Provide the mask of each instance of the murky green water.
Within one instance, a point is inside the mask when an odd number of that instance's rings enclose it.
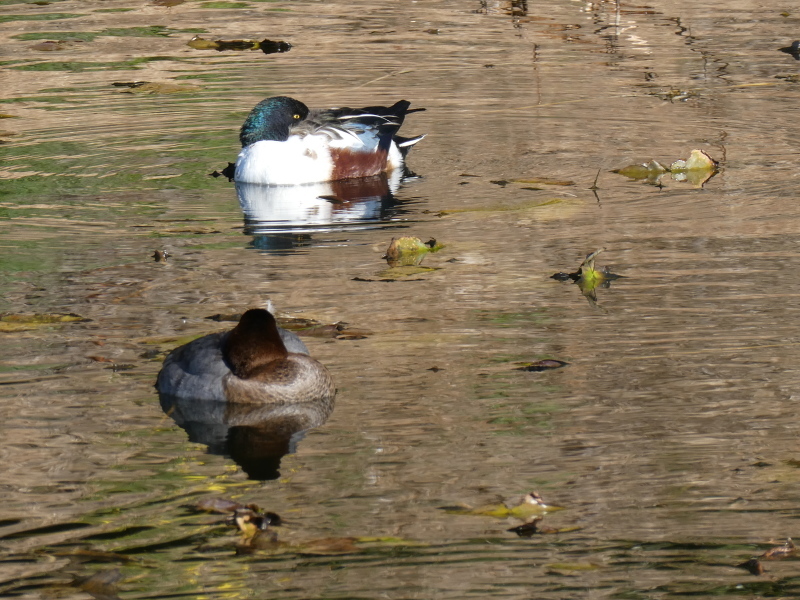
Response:
[[[800,447],[795,408],[800,336],[800,287],[795,276],[800,225],[797,190],[800,131],[796,117],[800,61],[779,50],[798,36],[799,10],[741,0],[724,3],[496,2],[187,2],[170,7],[116,0],[66,0],[48,4],[0,2],[0,157],[0,312],[11,314],[75,313],[87,321],[0,327],[0,596],[22,598],[146,597],[285,598],[595,598],[792,597],[800,591],[795,558],[764,562],[765,575],[751,575],[738,564],[797,534]],[[186,432],[162,411],[153,386],[164,353],[188,337],[231,327],[208,317],[262,304],[270,298],[282,316],[348,323],[350,335],[305,338],[311,352],[332,371],[338,390],[336,411],[280,461],[280,478],[256,481],[208,438]],[[274,94],[293,95],[311,106],[360,105],[407,98],[428,111],[409,116],[403,132],[429,134],[411,153],[412,177],[391,196],[379,189],[358,189],[336,208],[297,197],[279,219],[267,211],[275,198],[258,198],[242,213],[233,184],[207,176],[236,157],[238,125],[256,101]],[[296,545],[279,553],[237,553],[238,537],[223,515],[199,514],[185,507],[216,495],[256,504],[285,518],[279,538]],[[446,513],[441,507],[488,505],[533,490],[565,509],[544,517],[548,527],[574,530],[522,539],[509,531],[520,519]],[[628,180],[610,170],[655,159],[667,165],[696,147],[721,161],[721,170],[701,188],[664,178],[659,186]],[[382,257],[392,236],[435,237],[445,247],[421,263],[433,269],[395,280]],[[587,300],[575,284],[551,280],[552,273],[573,271],[588,252],[605,247],[597,262],[624,276]],[[207,39],[283,40],[294,45],[288,54],[202,51],[186,45],[195,34]],[[312,540],[344,536],[382,538],[342,552],[308,550]],[[567,361],[562,369],[530,373],[517,367],[544,357]],[[80,589],[80,580],[99,573],[107,587]],[[167,263],[152,260],[154,250],[169,251]]]

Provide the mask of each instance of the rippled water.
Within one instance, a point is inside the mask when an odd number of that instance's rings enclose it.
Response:
[[[45,4],[1,3],[0,220],[3,314],[75,313],[87,321],[0,328],[0,596],[18,598],[119,597],[392,598],[547,598],[790,597],[798,594],[797,560],[766,561],[760,577],[735,566],[797,534],[799,471],[796,401],[800,285],[794,276],[800,223],[797,193],[800,129],[796,117],[800,61],[780,51],[797,36],[800,11],[742,0],[722,3],[502,2],[187,2],[170,7],[116,0],[67,0]],[[253,481],[220,445],[183,430],[162,410],[152,385],[166,351],[192,336],[231,327],[208,316],[235,314],[270,298],[281,316],[349,324],[339,336],[305,337],[312,354],[329,367],[338,386],[337,406],[326,424],[309,432],[280,463],[280,478]],[[414,178],[334,190],[343,201],[334,205],[309,197],[238,197],[234,184],[207,176],[236,157],[238,125],[256,101],[273,94],[293,95],[311,106],[361,105],[407,98],[427,111],[410,115],[402,132],[429,134],[409,155]],[[222,515],[198,514],[185,506],[219,495],[281,513],[280,539],[299,545],[282,553],[237,554],[238,537]],[[523,538],[507,531],[521,520],[449,513],[441,507],[488,505],[534,490],[563,508],[543,521],[564,532]],[[700,188],[665,177],[657,187],[610,172],[627,164],[685,158],[697,147],[721,162],[721,171]],[[399,278],[381,258],[393,236],[435,237],[445,247],[422,261],[430,269]],[[598,262],[623,277],[587,299],[576,285],[551,279],[553,273],[574,271],[587,253],[602,247]],[[195,34],[207,39],[282,39],[294,47],[287,53],[197,51],[185,45]],[[309,550],[312,540],[342,536],[380,538],[341,552]],[[517,367],[546,357],[568,362],[562,369],[531,373]],[[80,582],[97,573],[111,584],[99,591]],[[180,88],[114,86],[144,81]],[[151,259],[154,249],[172,254],[165,263]],[[61,40],[54,51],[36,44]]]

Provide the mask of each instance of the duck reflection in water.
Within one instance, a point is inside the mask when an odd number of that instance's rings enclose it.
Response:
[[[285,454],[294,452],[305,431],[323,424],[332,412],[336,390],[327,369],[308,355],[307,347],[295,334],[279,327],[273,315],[265,309],[250,309],[242,316],[237,326],[231,331],[207,335],[175,349],[166,358],[156,383],[162,408],[176,423],[187,431],[190,441],[206,444],[211,453],[230,455],[252,479],[268,480],[279,477],[280,460]]]
[[[256,236],[255,246],[266,249],[296,246],[298,237],[316,232],[361,227],[378,222],[388,221],[400,212],[400,205],[393,195],[403,180],[403,174],[398,170],[389,175],[383,174],[373,177],[291,186],[275,186],[237,182],[236,191],[245,221],[245,234]]]

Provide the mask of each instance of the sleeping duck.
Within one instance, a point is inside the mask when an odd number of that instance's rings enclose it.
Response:
[[[272,314],[265,309],[251,309],[244,313],[236,327],[227,332],[209,334],[177,348],[168,355],[158,376],[156,386],[162,396],[220,402],[258,404],[276,408],[285,407],[289,413],[292,406],[314,404],[323,412],[331,411],[336,390],[328,370],[321,364],[309,356],[307,348],[295,334],[280,328]]]
[[[407,138],[396,135],[402,124],[406,114],[425,109],[409,109],[410,103],[402,99],[390,107],[374,106],[359,108],[338,108],[311,110],[302,102],[286,96],[266,98],[251,110],[240,130],[241,151],[235,164],[234,181],[266,185],[296,185],[374,176],[403,168],[405,156],[410,148],[426,136]]]

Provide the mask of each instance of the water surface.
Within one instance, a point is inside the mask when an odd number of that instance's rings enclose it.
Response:
[[[765,576],[735,566],[798,533],[796,392],[800,305],[795,263],[800,220],[796,199],[800,130],[795,117],[800,61],[778,51],[797,35],[800,12],[743,0],[725,3],[495,2],[188,2],[168,7],[117,0],[66,0],[49,4],[5,3],[0,8],[3,91],[0,126],[1,312],[12,314],[74,313],[88,320],[4,330],[1,358],[0,595],[19,598],[86,597],[74,581],[119,567],[118,597],[427,598],[551,598],[786,597],[799,593],[795,559],[765,562]],[[361,335],[304,338],[313,355],[330,369],[338,387],[337,406],[326,424],[308,433],[281,462],[279,479],[253,481],[232,458],[194,441],[162,411],[153,384],[165,352],[187,338],[231,327],[207,317],[261,305],[271,298],[280,316],[346,323]],[[255,102],[272,94],[292,95],[312,106],[376,104],[405,98],[428,111],[409,116],[403,133],[429,135],[410,154],[413,176],[390,194],[372,189],[324,222],[277,224],[242,211],[233,184],[207,175],[236,158],[238,125]],[[193,513],[186,506],[213,495],[253,502],[285,517],[280,539],[296,543],[341,536],[385,538],[354,552],[235,555],[238,538],[223,516]],[[441,506],[495,504],[533,490],[566,509],[545,517],[551,527],[578,530],[524,539],[506,531],[520,520],[446,513]],[[669,165],[696,147],[721,161],[721,171],[699,188],[664,177],[659,186],[628,180],[610,170],[655,159]],[[435,237],[445,247],[421,263],[435,269],[392,281],[382,256],[393,236]],[[603,247],[598,263],[624,276],[588,300],[573,283],[554,281],[550,274],[575,270],[585,254]],[[294,46],[288,54],[200,51],[186,45],[196,34],[208,39],[284,40]],[[562,369],[529,373],[516,367],[546,357],[568,362]],[[172,254],[165,263],[151,259],[154,249]],[[114,86],[144,81],[173,87]]]

